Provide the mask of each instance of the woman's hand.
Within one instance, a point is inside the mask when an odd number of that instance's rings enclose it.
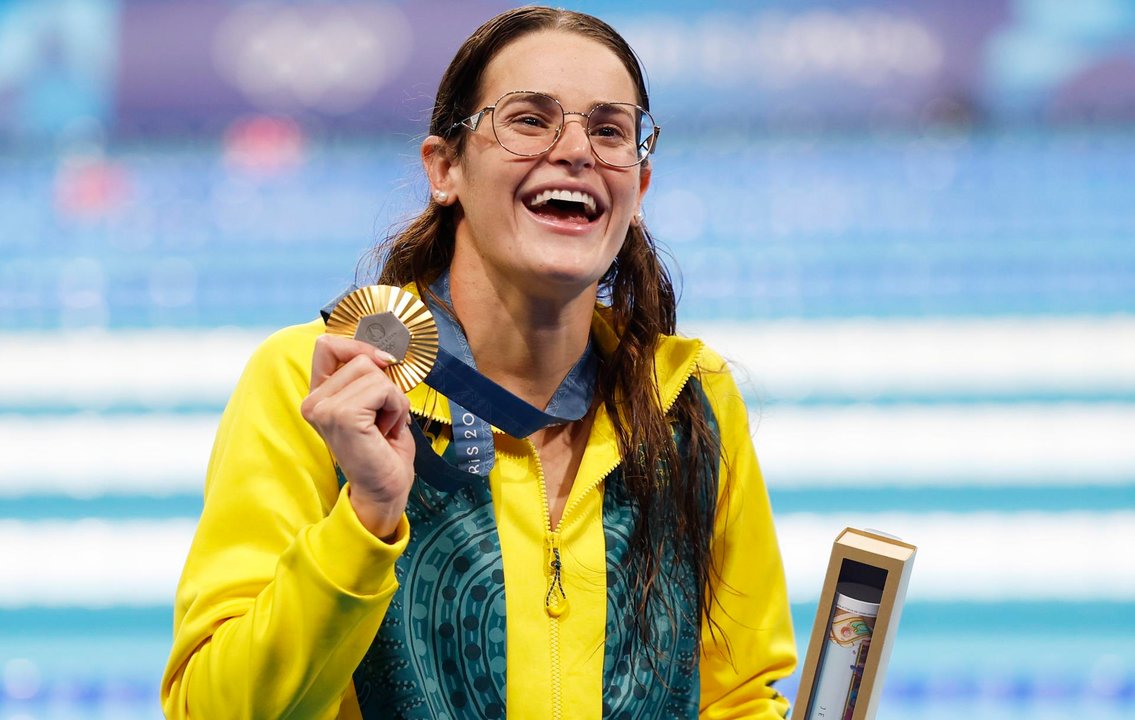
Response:
[[[395,362],[390,356],[361,341],[324,334],[317,339],[312,360],[311,391],[301,406],[302,415],[321,435],[350,484],[350,501],[361,522],[377,537],[386,538],[394,533],[406,506],[414,475],[415,444],[409,428],[409,402],[406,396],[383,372],[383,368]]]

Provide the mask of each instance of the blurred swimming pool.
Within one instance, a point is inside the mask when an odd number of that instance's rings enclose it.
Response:
[[[800,648],[805,647],[830,542],[848,523],[895,531],[920,547],[879,718],[1125,718],[1135,715],[1135,633],[1129,619],[1135,590],[1135,199],[1135,132],[999,135],[869,135],[693,141],[669,137],[657,161],[647,220],[681,267],[683,327],[706,337],[733,361],[747,391],[787,564]],[[251,346],[277,326],[306,320],[346,283],[370,242],[421,200],[410,142],[313,146],[298,166],[267,174],[227,164],[220,147],[207,144],[120,148],[108,153],[0,157],[0,438],[0,718],[157,718],[157,684],[169,648],[172,592],[198,511],[203,469],[218,414]]]

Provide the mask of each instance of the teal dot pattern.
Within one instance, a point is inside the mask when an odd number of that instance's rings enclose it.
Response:
[[[441,720],[503,718],[505,713],[506,638],[503,564],[487,485],[470,486],[447,495],[419,481],[406,511],[413,531],[407,551],[396,563],[395,572],[400,585],[371,646],[353,676],[364,719],[393,718]]]
[[[698,671],[698,639],[701,624],[695,606],[696,584],[688,553],[671,545],[664,548],[664,555],[672,561],[665,564],[658,586],[672,612],[668,612],[656,602],[652,615],[654,648],[646,647],[634,625],[639,598],[632,596],[635,561],[628,553],[629,539],[640,512],[627,493],[620,469],[607,479],[603,507],[608,593],[604,672],[603,718],[610,720],[648,720],[698,717],[700,698],[700,677]],[[718,433],[715,415],[698,379],[692,377],[684,391],[694,393],[702,402],[711,431]],[[711,512],[718,479],[711,477],[703,485],[705,510]],[[675,438],[681,456],[687,456],[684,433],[676,426]]]
[[[631,594],[634,562],[628,555],[628,542],[638,512],[630,503],[623,488],[621,471],[608,477],[603,507],[608,579],[606,639],[603,672],[604,677],[603,718],[613,720],[646,720],[697,717],[700,697],[700,687],[696,658],[699,623],[689,621],[697,614],[688,601],[689,595],[678,590],[681,585],[690,586],[693,578],[686,563],[677,562],[661,583],[675,612],[672,617],[661,609],[653,614],[654,649],[644,646],[634,623],[638,602]]]

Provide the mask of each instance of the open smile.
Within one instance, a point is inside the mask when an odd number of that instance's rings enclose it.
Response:
[[[579,224],[587,224],[593,222],[603,214],[604,210],[593,195],[585,191],[555,188],[543,190],[524,199],[524,203],[530,212],[546,220]]]

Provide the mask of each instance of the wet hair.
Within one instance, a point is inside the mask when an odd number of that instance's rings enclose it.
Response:
[[[705,619],[712,634],[717,628],[710,615],[721,574],[713,565],[711,544],[716,513],[720,441],[707,416],[707,409],[697,383],[688,383],[668,411],[664,410],[656,380],[655,350],[662,335],[675,334],[677,301],[672,281],[649,232],[641,223],[630,227],[616,259],[599,282],[599,298],[620,341],[615,349],[601,361],[595,390],[613,421],[622,458],[620,481],[637,514],[629,542],[630,588],[637,634],[653,660],[664,659],[654,629],[660,615],[667,617],[672,627]],[[575,33],[609,48],[622,62],[637,89],[637,103],[649,110],[649,100],[643,69],[632,48],[611,26],[594,17],[573,11],[529,6],[503,12],[482,25],[461,46],[440,81],[430,121],[429,134],[445,138],[455,157],[462,157],[466,133],[449,131],[455,124],[478,110],[484,72],[493,58],[508,44],[533,32],[552,31]],[[452,261],[459,207],[429,202],[422,212],[374,250],[381,283],[401,286],[413,282],[422,294]]]

